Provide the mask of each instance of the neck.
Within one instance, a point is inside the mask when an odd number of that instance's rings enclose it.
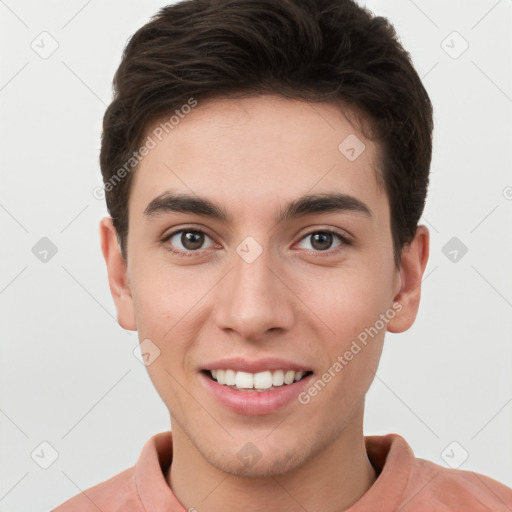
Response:
[[[302,464],[285,474],[274,476],[249,478],[226,473],[215,467],[202,457],[183,430],[177,425],[173,425],[173,459],[166,476],[167,482],[178,500],[187,509],[194,508],[203,512],[219,512],[243,507],[246,512],[265,510],[269,512],[280,512],[284,509],[290,512],[318,511],[327,512],[336,512],[347,509],[359,500],[375,482],[377,476],[368,458],[365,446],[362,427],[364,400],[349,422],[334,440]]]

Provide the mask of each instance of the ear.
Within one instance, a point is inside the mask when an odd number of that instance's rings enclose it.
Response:
[[[419,308],[421,293],[421,287],[422,277],[427,264],[429,253],[429,241],[430,235],[427,227],[423,225],[419,225],[414,238],[411,243],[407,245],[402,249],[401,260],[398,279],[400,287],[394,298],[394,302],[400,303],[402,307],[392,320],[388,321],[387,328],[388,332],[399,333],[408,330],[414,322]]]
[[[127,265],[121,254],[117,239],[117,233],[111,217],[105,217],[100,222],[100,235],[102,252],[106,263],[110,290],[117,310],[117,318],[118,322],[124,329],[133,331],[137,330],[134,312],[133,301],[127,278]]]

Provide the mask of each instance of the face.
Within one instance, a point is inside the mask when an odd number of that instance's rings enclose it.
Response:
[[[260,96],[238,100],[217,100],[198,105],[144,157],[135,173],[129,203],[129,231],[127,242],[126,292],[117,300],[119,319],[124,328],[137,329],[153,360],[147,367],[151,379],[170,412],[172,429],[213,466],[234,474],[257,476],[282,474],[302,465],[336,439],[362,409],[365,395],[377,369],[386,329],[391,330],[399,315],[397,307],[403,275],[394,266],[388,199],[377,183],[377,146],[359,134],[335,104],[314,104],[272,96]],[[214,382],[205,370],[226,369],[218,360],[238,357],[226,367],[234,369],[239,362],[263,364],[250,367],[256,370],[304,368],[305,378],[290,385],[294,392],[280,388],[263,393],[282,397],[258,398],[259,392],[236,391]],[[205,199],[217,205],[226,218],[177,207],[161,198],[164,193]],[[304,196],[321,196],[327,194],[343,195],[343,201],[309,203],[297,211],[286,207]],[[240,464],[245,449],[258,454],[259,462],[253,466]],[[340,145],[349,135],[351,144]]]

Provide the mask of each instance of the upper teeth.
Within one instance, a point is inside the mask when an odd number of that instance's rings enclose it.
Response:
[[[212,376],[220,384],[231,386],[242,389],[269,389],[272,387],[277,387],[289,384],[299,380],[304,376],[305,372],[300,371],[296,372],[292,370],[284,371],[286,370],[266,371],[260,372],[255,374],[241,371],[237,371],[230,369],[219,369],[215,370],[210,370]]]

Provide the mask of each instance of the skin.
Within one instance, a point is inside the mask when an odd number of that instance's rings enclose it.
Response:
[[[110,217],[100,222],[101,243],[121,327],[139,332],[139,340],[150,339],[161,350],[160,356],[147,367],[152,382],[169,410],[173,434],[173,462],[166,474],[168,484],[184,507],[209,512],[239,509],[278,511],[340,511],[352,505],[371,487],[377,476],[368,458],[363,437],[364,398],[377,370],[386,331],[403,332],[414,323],[420,301],[421,281],[428,259],[429,231],[420,225],[413,241],[403,249],[400,269],[394,267],[388,199],[376,181],[378,147],[358,133],[335,104],[306,102],[268,95],[236,100],[223,98],[199,104],[142,160],[135,174],[129,201],[129,232],[127,240],[127,264],[121,256]],[[223,407],[202,387],[197,371],[207,363],[225,356],[241,355],[247,358],[281,357],[309,366],[319,378],[367,327],[374,325],[380,314],[392,309],[393,302],[401,304],[401,311],[305,406],[296,401],[274,413],[256,416],[239,415]],[[331,212],[300,217],[275,225],[272,218],[286,202],[307,193],[335,192],[349,193],[364,202],[373,214],[371,218],[352,212]],[[231,225],[190,213],[173,212],[148,219],[142,214],[150,201],[167,189],[204,196],[223,205],[233,218]],[[178,257],[165,247],[191,252],[178,235],[164,243],[160,240],[180,227],[205,230],[204,245],[190,257]],[[327,229],[352,235],[353,245],[344,245],[335,235],[325,251],[317,248],[311,235]],[[367,148],[355,161],[349,161],[337,147],[350,134],[356,134]],[[252,236],[264,250],[250,265],[235,251],[245,237]],[[262,458],[246,468],[236,454],[248,442],[255,444]]]

